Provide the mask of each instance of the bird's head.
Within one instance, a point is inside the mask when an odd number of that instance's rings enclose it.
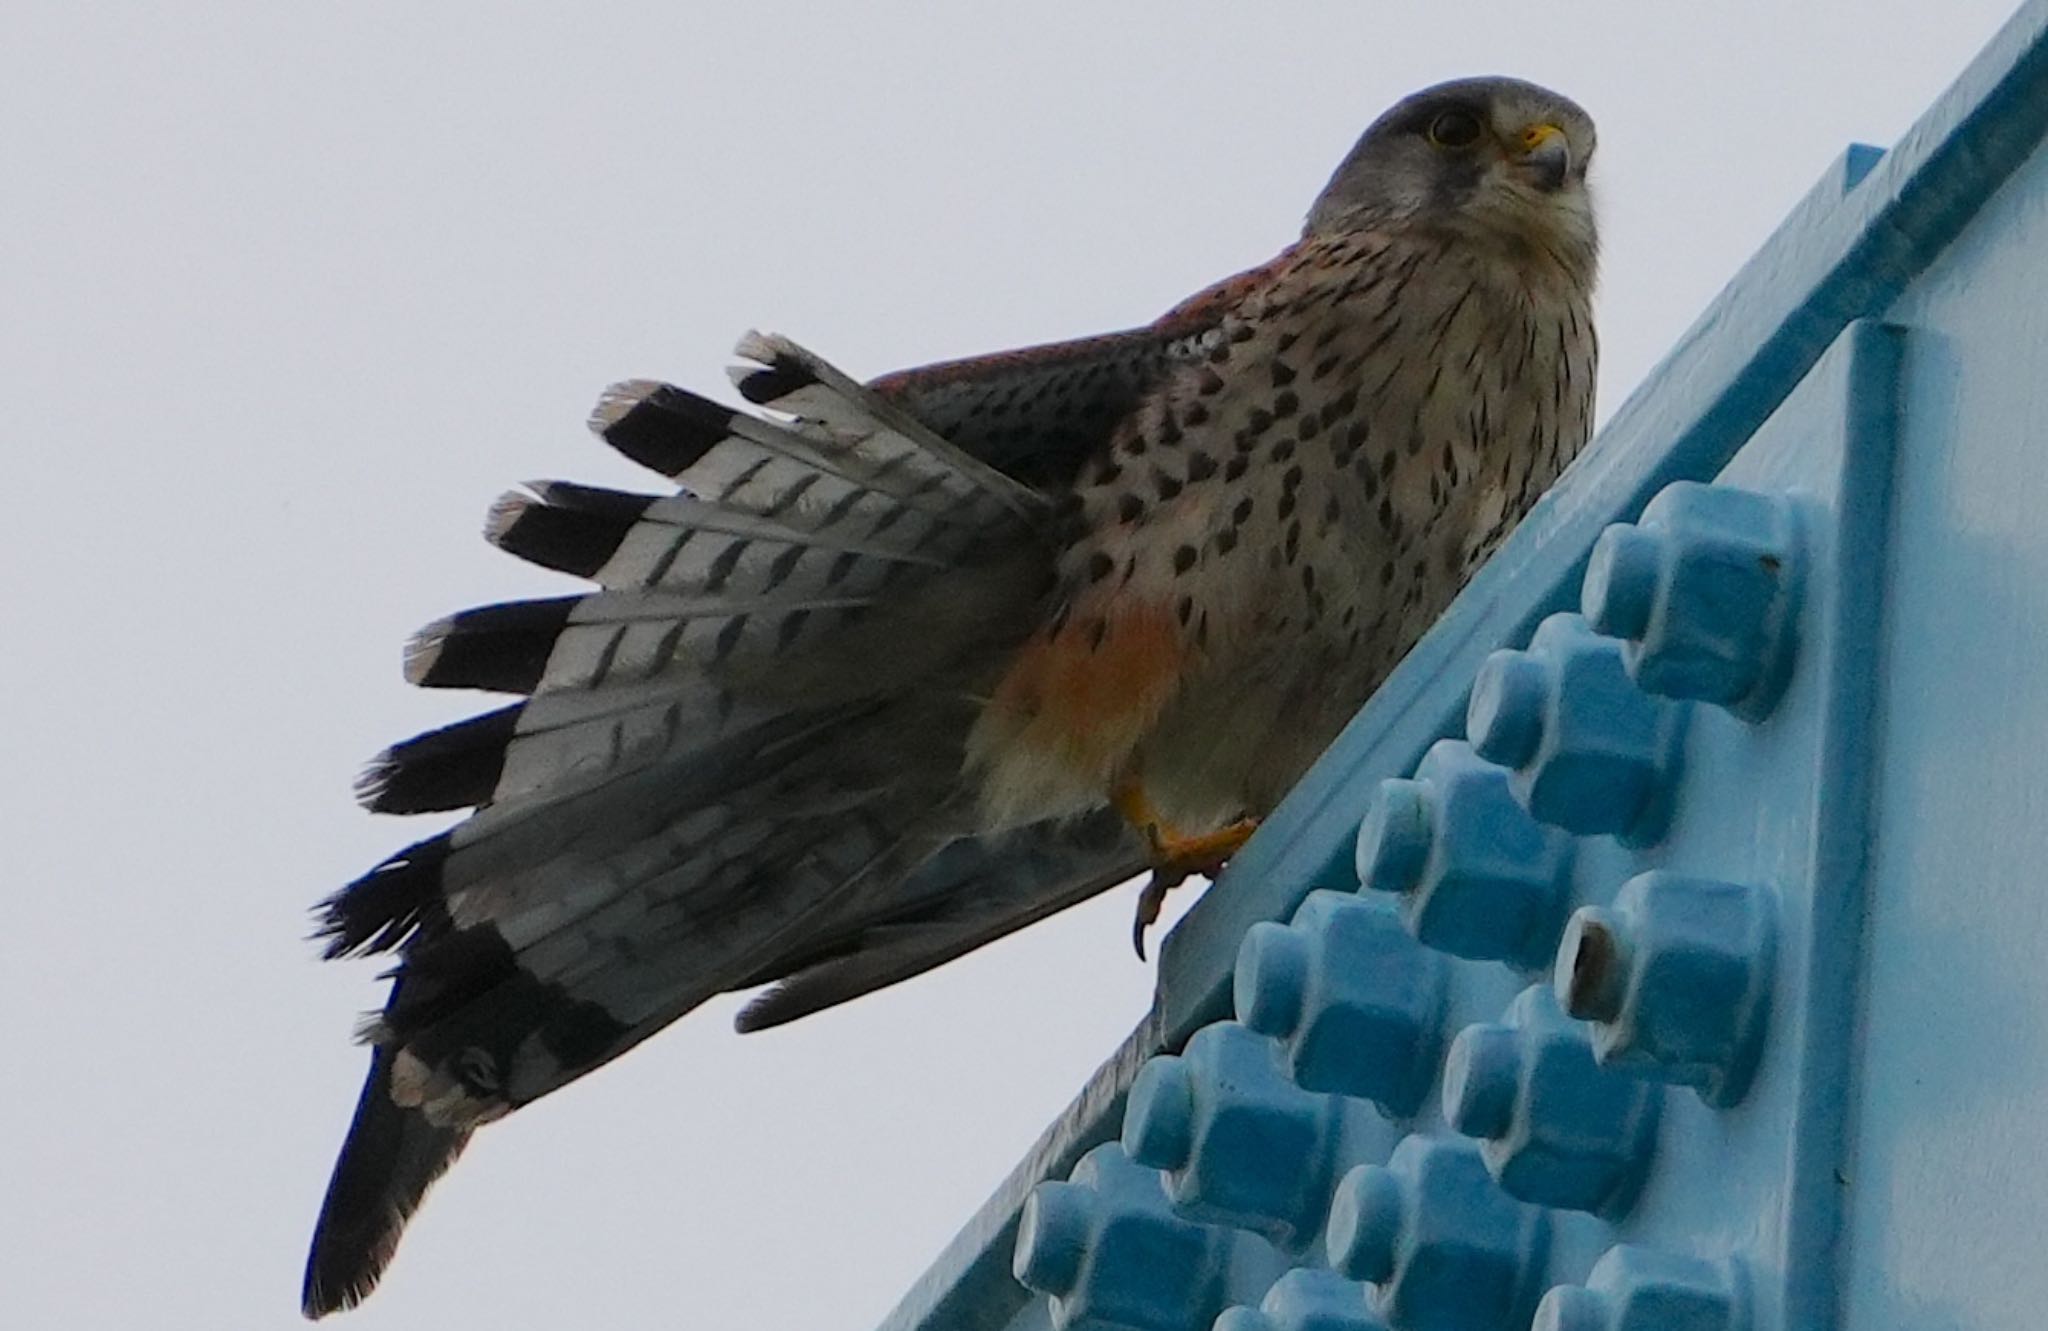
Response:
[[[1585,173],[1597,143],[1592,119],[1573,101],[1539,86],[1512,78],[1488,77],[1442,83],[1405,98],[1372,123],[1340,166],[1309,212],[1306,231],[1310,236],[1407,223],[1435,227],[1519,251],[1533,244],[1590,271],[1596,237]]]

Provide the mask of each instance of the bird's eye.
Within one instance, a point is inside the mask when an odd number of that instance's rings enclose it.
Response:
[[[1469,147],[1478,141],[1482,133],[1482,126],[1477,116],[1468,111],[1454,110],[1439,114],[1428,126],[1427,137],[1431,145],[1444,149],[1461,149]]]

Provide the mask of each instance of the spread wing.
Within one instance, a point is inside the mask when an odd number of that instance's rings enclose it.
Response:
[[[922,972],[1133,875],[1143,850],[1113,819],[1017,830],[999,841],[978,838],[970,794],[959,789],[963,738],[996,665],[1032,627],[1050,567],[1053,493],[1027,479],[1071,469],[1114,425],[1148,356],[1139,333],[1048,351],[900,375],[866,389],[788,342],[750,337],[739,392],[772,415],[733,411],[674,387],[636,381],[606,393],[592,422],[605,441],[675,482],[678,494],[645,496],[552,481],[506,497],[493,509],[486,535],[510,553],[596,584],[583,594],[481,607],[428,626],[407,649],[406,674],[418,685],[523,694],[511,704],[391,747],[368,770],[359,793],[373,811],[476,810],[456,827],[399,851],[322,906],[329,955],[395,950],[401,959],[386,1007],[368,1024],[373,1063],[317,1227],[303,1298],[310,1315],[355,1303],[374,1285],[407,1218],[477,1125],[575,1079],[719,992],[770,984],[741,1021],[746,1030],[777,1024]],[[1051,383],[1072,386],[1038,403],[1029,388]]]

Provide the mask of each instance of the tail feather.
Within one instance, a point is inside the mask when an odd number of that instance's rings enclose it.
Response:
[[[540,482],[500,497],[486,526],[487,540],[532,563],[585,577],[607,588],[647,588],[674,592],[763,594],[808,581],[822,587],[840,586],[854,573],[890,570],[900,565],[940,570],[949,566],[951,559],[920,547],[932,544],[917,532],[899,523],[868,540],[827,512],[804,526],[797,517],[766,518],[687,496],[644,502],[629,512],[623,503],[601,512],[586,507],[589,494],[612,494],[557,482]],[[821,566],[806,580],[807,555]],[[620,493],[620,501],[641,498]]]
[[[914,977],[1129,880],[1143,870],[1143,849],[1126,827],[1111,814],[1075,823],[1033,825],[996,838],[956,840],[907,877],[889,902],[837,936],[816,942],[812,953],[781,956],[750,981],[770,986],[750,1000],[734,1021],[743,1034],[781,1025]]]
[[[394,1255],[401,1232],[431,1186],[453,1163],[468,1141],[468,1130],[433,1126],[418,1111],[400,1108],[391,1098],[391,1055],[382,1049],[375,1054],[344,1144],[333,1171],[316,1225],[302,1286],[302,1310],[309,1319],[353,1307],[373,1290]]]

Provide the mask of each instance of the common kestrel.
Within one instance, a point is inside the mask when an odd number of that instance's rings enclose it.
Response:
[[[1161,882],[1223,860],[1286,791],[1579,450],[1589,434],[1596,350],[1589,310],[1596,241],[1585,177],[1595,130],[1576,104],[1532,84],[1499,78],[1450,82],[1408,97],[1371,125],[1313,203],[1299,241],[1138,329],[890,374],[863,387],[784,339],[749,335],[738,392],[764,412],[735,411],[673,386],[634,381],[606,391],[591,422],[602,439],[676,484],[661,498],[550,482],[499,501],[488,538],[521,558],[592,580],[597,591],[471,609],[423,629],[405,658],[413,683],[521,694],[525,700],[393,746],[373,764],[360,793],[377,812],[476,809],[455,828],[401,850],[322,905],[329,956],[393,950],[401,957],[386,1005],[365,1027],[373,1062],[315,1232],[303,1305],[315,1317],[363,1298],[391,1256],[404,1222],[474,1129],[588,1072],[718,993],[767,985],[738,1018],[743,1031],[773,1026],[918,974],[1154,867]]]

